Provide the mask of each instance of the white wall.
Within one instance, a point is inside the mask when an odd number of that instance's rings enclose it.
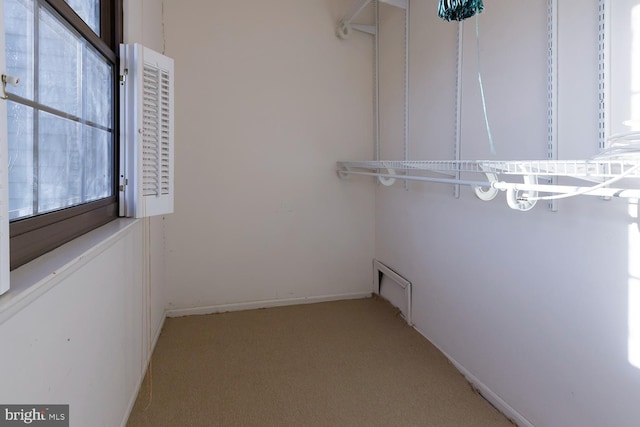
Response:
[[[0,389],[0,402],[20,404],[70,404],[70,426],[116,426],[122,423],[144,370],[146,346],[144,342],[142,275],[140,266],[143,240],[141,225],[136,224],[100,254],[69,275],[62,273],[66,277],[49,279],[55,282],[50,290],[12,317],[0,325],[0,338],[3,342],[0,360],[4,372]]]
[[[636,396],[640,395],[640,368],[630,362],[633,342],[629,336],[637,321],[637,284],[631,276],[639,232],[625,200],[604,201],[584,197],[559,202],[559,213],[549,212],[543,203],[526,213],[509,210],[502,194],[492,202],[481,202],[464,186],[460,200],[454,199],[452,186],[412,183],[408,192],[398,183],[391,188],[379,187],[376,194],[376,256],[414,283],[413,315],[416,327],[444,351],[478,384],[487,396],[522,422],[540,426],[635,426],[640,416]],[[483,78],[497,155],[491,155],[484,125],[477,81],[474,20],[466,21],[465,37],[462,159],[493,158],[546,158],[546,2],[489,2],[480,18]],[[410,151],[413,159],[451,159],[453,155],[456,41],[457,24],[438,21],[433,5],[414,0],[412,10]],[[561,0],[560,5],[559,151],[562,159],[589,157],[597,152],[597,1]],[[384,150],[398,154],[398,140]]]
[[[15,311],[0,300],[0,363],[3,372],[0,382],[0,402],[7,404],[70,404],[70,426],[116,426],[125,423],[146,368],[151,340],[156,336],[164,316],[164,220],[160,219],[135,221],[125,231],[115,232],[117,228],[131,220],[118,220],[73,242],[99,241],[108,235],[107,242],[93,248],[72,263],[78,267],[65,268],[49,267],[74,252],[67,245],[35,261],[39,267],[28,264],[12,274],[12,280],[37,273],[52,275],[39,289],[49,289],[12,316],[6,313]],[[162,50],[161,0],[140,2],[125,0],[126,40],[130,42],[139,41],[157,50]],[[18,292],[17,288],[2,297],[5,303]]]
[[[208,1],[192,0],[165,2],[166,53],[176,59],[176,213],[167,218],[168,306],[179,314],[208,311],[223,305],[261,302],[282,303],[361,295],[370,292],[373,249],[374,188],[363,182],[345,186],[335,175],[335,161],[346,158],[369,158],[372,154],[372,40],[370,35],[356,34],[346,43],[334,35],[336,21],[350,10],[343,0]]]

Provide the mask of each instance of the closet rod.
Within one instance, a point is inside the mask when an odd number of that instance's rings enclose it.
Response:
[[[600,182],[607,178],[615,178],[623,175],[627,178],[640,178],[640,157],[624,159],[620,158],[612,160],[595,159],[585,160],[508,160],[504,161],[496,160],[437,160],[407,161],[386,160],[376,161],[337,161],[337,169],[368,169],[372,170],[389,169],[440,173],[444,174],[455,175],[459,172],[466,173],[491,173],[512,175],[557,176],[571,177],[596,182]]]
[[[477,197],[484,201],[492,200],[501,192],[506,192],[507,204],[513,209],[523,211],[531,210],[539,200],[552,200],[582,195],[622,198],[640,198],[640,188],[612,188],[611,185],[624,179],[640,178],[640,159],[617,160],[535,161],[379,161],[337,162],[338,175],[342,178],[347,178],[351,175],[374,176],[385,186],[393,185],[397,179],[472,186]],[[597,183],[590,186],[573,186],[538,183],[538,176],[563,176]],[[455,177],[461,172],[483,174],[487,181],[464,180]],[[500,181],[498,176],[502,174],[523,176],[523,183]],[[416,174],[425,172],[448,174],[453,174],[454,178],[440,178]],[[397,174],[396,169],[406,171],[405,174]],[[552,195],[539,196],[538,192]]]
[[[640,198],[640,189],[627,189],[606,187],[595,189],[591,187],[577,186],[569,186],[545,184],[537,184],[515,183],[500,181],[491,182],[489,181],[474,181],[451,178],[440,178],[423,176],[407,175],[401,175],[391,172],[387,173],[381,172],[369,172],[346,170],[338,170],[339,174],[341,178],[345,178],[349,175],[356,175],[371,176],[392,179],[410,180],[428,182],[493,188],[504,191],[511,189],[518,191],[536,191],[552,193],[559,193],[568,194],[580,191],[585,191],[585,194],[591,195],[611,197]],[[394,182],[386,181],[389,186]]]

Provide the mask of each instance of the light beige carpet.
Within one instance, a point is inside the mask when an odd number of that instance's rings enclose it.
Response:
[[[463,377],[436,348],[403,321],[392,306],[380,299],[364,299],[209,315],[167,319],[153,356],[151,377],[147,374],[127,426],[416,426],[513,426],[510,422],[473,390]]]

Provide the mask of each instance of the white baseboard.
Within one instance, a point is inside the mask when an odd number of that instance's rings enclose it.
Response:
[[[358,293],[341,294],[324,296],[295,298],[271,300],[267,300],[251,302],[226,304],[209,306],[178,309],[173,309],[166,312],[167,317],[177,317],[193,315],[202,315],[226,312],[247,310],[276,307],[293,305],[319,303],[339,300],[360,299],[371,297],[371,292],[362,292]]]
[[[156,345],[164,325],[167,316],[165,310],[165,313],[158,328],[154,335],[149,353],[147,354],[146,361],[142,374],[138,381],[137,387],[131,397],[123,420],[120,427],[126,427],[127,423],[132,411],[143,383],[146,374]]]
[[[439,347],[432,342],[424,333],[414,326],[415,330],[428,340],[445,355],[454,366],[482,396],[484,398],[499,411],[520,427],[533,427],[535,426],[508,404],[499,396],[472,374],[467,369]]]

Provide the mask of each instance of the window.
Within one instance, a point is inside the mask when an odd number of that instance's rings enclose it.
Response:
[[[9,156],[9,203],[11,270],[117,217],[118,212],[117,171],[118,157],[118,47],[122,39],[122,0],[4,0],[6,61],[7,75],[19,77],[19,86],[8,87],[9,96],[7,109]]]

